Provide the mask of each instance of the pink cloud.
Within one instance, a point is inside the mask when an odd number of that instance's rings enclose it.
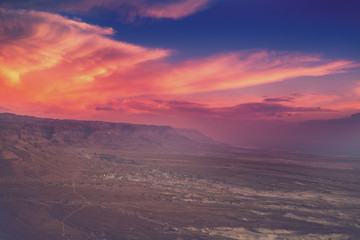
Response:
[[[4,20],[0,26],[0,101],[11,109],[25,109],[38,107],[38,109],[54,109],[58,112],[62,110],[69,113],[91,111],[95,109],[109,112],[114,109],[126,111],[132,114],[155,112],[160,113],[182,112],[188,114],[217,117],[222,116],[229,117],[246,112],[254,114],[258,111],[259,116],[269,116],[273,113],[291,113],[322,112],[316,108],[327,109],[328,104],[318,104],[319,96],[306,100],[303,96],[303,101],[286,101],[278,96],[268,97],[268,101],[262,102],[263,98],[259,96],[237,98],[225,102],[225,95],[214,99],[208,92],[223,90],[227,90],[278,82],[301,76],[319,76],[342,72],[359,65],[354,62],[342,60],[327,60],[316,55],[299,53],[279,52],[260,50],[232,52],[174,63],[166,63],[166,57],[172,54],[172,50],[149,48],[111,39],[113,29],[96,26],[66,18],[60,15],[34,11],[0,9],[0,13]],[[201,98],[193,100],[188,94],[203,93]],[[157,102],[148,98],[144,100],[143,95],[156,95]],[[287,108],[281,106],[278,102],[286,102]],[[116,104],[108,106],[114,99]],[[121,105],[117,100],[123,98]],[[324,102],[328,96],[324,94]]]
[[[354,90],[357,96],[360,97],[360,83],[358,83]]]
[[[43,97],[50,101],[49,95],[55,97],[54,93],[63,94],[79,88],[83,88],[97,78],[108,76],[115,72],[121,72],[128,71],[140,63],[163,58],[170,54],[170,50],[147,48],[124,42],[112,40],[108,36],[113,34],[113,30],[109,28],[104,28],[69,19],[56,14],[22,10],[12,10],[0,9],[0,13],[4,19],[0,25],[1,39],[0,46],[2,50],[0,54],[0,84],[10,89],[3,89],[7,91],[22,91],[21,95],[36,95],[35,100],[44,101]]]
[[[181,95],[242,88],[246,87],[278,82],[301,76],[321,76],[330,74],[343,72],[347,69],[359,65],[351,61],[337,60],[331,61],[307,54],[263,51],[243,51],[241,52],[234,52],[180,62],[173,64],[169,64],[164,61],[147,62],[136,66],[135,68],[127,72],[116,73],[105,80],[107,81],[95,81],[92,88],[101,89],[105,91],[112,91],[120,96],[133,96],[145,94],[168,94]]]
[[[255,52],[241,51],[213,56],[206,58],[187,61],[174,66],[169,67],[169,71],[161,77],[162,86],[172,89],[176,93],[181,94],[232,89],[258,85],[281,81],[301,76],[320,76],[337,73],[344,72],[344,69],[360,66],[353,62],[344,60],[330,61],[315,56],[298,53],[287,53],[264,51],[253,51]]]
[[[304,113],[315,113],[330,112],[333,110],[316,107],[307,107],[291,106],[277,103],[257,102],[249,102],[227,107],[216,107],[206,104],[180,100],[158,99],[159,98],[154,99],[151,95],[147,97],[140,97],[115,100],[102,104],[97,104],[88,107],[91,109],[95,109],[97,111],[117,111],[140,114],[139,113],[155,114],[167,116],[181,116],[200,117],[211,118],[234,119],[243,119],[262,118],[266,119],[270,118],[287,118],[297,116]]]
[[[203,9],[208,5],[210,1],[208,0],[180,0],[182,1],[178,1],[169,3],[158,3],[151,5],[148,7],[146,7],[140,11],[140,15],[141,15],[145,17],[164,18],[179,19],[195,13]]]
[[[356,111],[360,111],[360,99],[345,99],[341,101],[339,101],[330,105],[330,107],[334,108],[335,109],[344,110],[342,111],[346,110],[350,112]]]
[[[163,18],[178,19],[186,17],[202,10],[209,5],[210,0],[178,0],[163,2],[159,2],[148,0],[72,0],[55,0],[51,1],[41,0],[34,1],[30,0],[22,0],[18,1],[4,1],[0,6],[11,7],[30,8],[39,10],[67,12],[81,14],[91,14],[91,11],[96,8],[101,8],[117,12],[120,16],[121,19],[134,20],[134,18],[139,17]]]

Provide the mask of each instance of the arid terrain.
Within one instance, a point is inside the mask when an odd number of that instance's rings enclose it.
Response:
[[[171,127],[114,123],[43,119],[6,114],[0,114],[0,240],[75,239],[179,239],[217,239],[221,240],[242,239],[314,239],[328,240],[360,239],[360,158],[322,156],[274,151],[237,148],[215,142],[195,130],[175,129]]]

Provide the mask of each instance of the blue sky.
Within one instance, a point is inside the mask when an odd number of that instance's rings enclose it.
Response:
[[[272,1],[248,0],[241,1],[237,0],[225,0],[221,1],[213,1],[208,8],[182,19],[155,19],[151,18],[139,19],[130,22],[122,19],[117,15],[116,11],[103,10],[103,14],[84,18],[92,23],[113,27],[117,32],[116,39],[153,47],[163,47],[177,50],[179,55],[184,58],[209,55],[221,52],[257,48],[279,50],[313,52],[320,53],[331,58],[349,58],[359,60],[360,56],[360,16],[359,12],[360,2],[351,0],[345,1],[324,0],[314,1],[296,1],[276,0]]]

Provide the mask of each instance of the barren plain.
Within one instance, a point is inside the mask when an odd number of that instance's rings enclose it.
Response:
[[[169,127],[63,120],[41,119],[0,113],[0,238],[6,240],[31,239],[156,239],[217,239],[221,240],[240,239],[330,239],[335,240],[360,239],[360,158],[322,156],[275,151],[237,148],[215,142],[195,131],[176,129]]]

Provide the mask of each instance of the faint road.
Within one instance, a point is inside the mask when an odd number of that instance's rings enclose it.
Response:
[[[69,219],[71,216],[80,211],[87,206],[90,206],[91,204],[88,200],[87,198],[86,198],[82,195],[78,193],[77,194],[76,188],[76,184],[75,180],[78,175],[78,173],[76,173],[73,178],[72,180],[72,184],[73,192],[75,195],[80,197],[81,199],[82,197],[83,202],[81,207],[73,211],[68,215],[61,221],[62,229],[62,237],[66,238],[64,239],[70,239],[66,237],[65,224],[64,226],[65,221]]]

